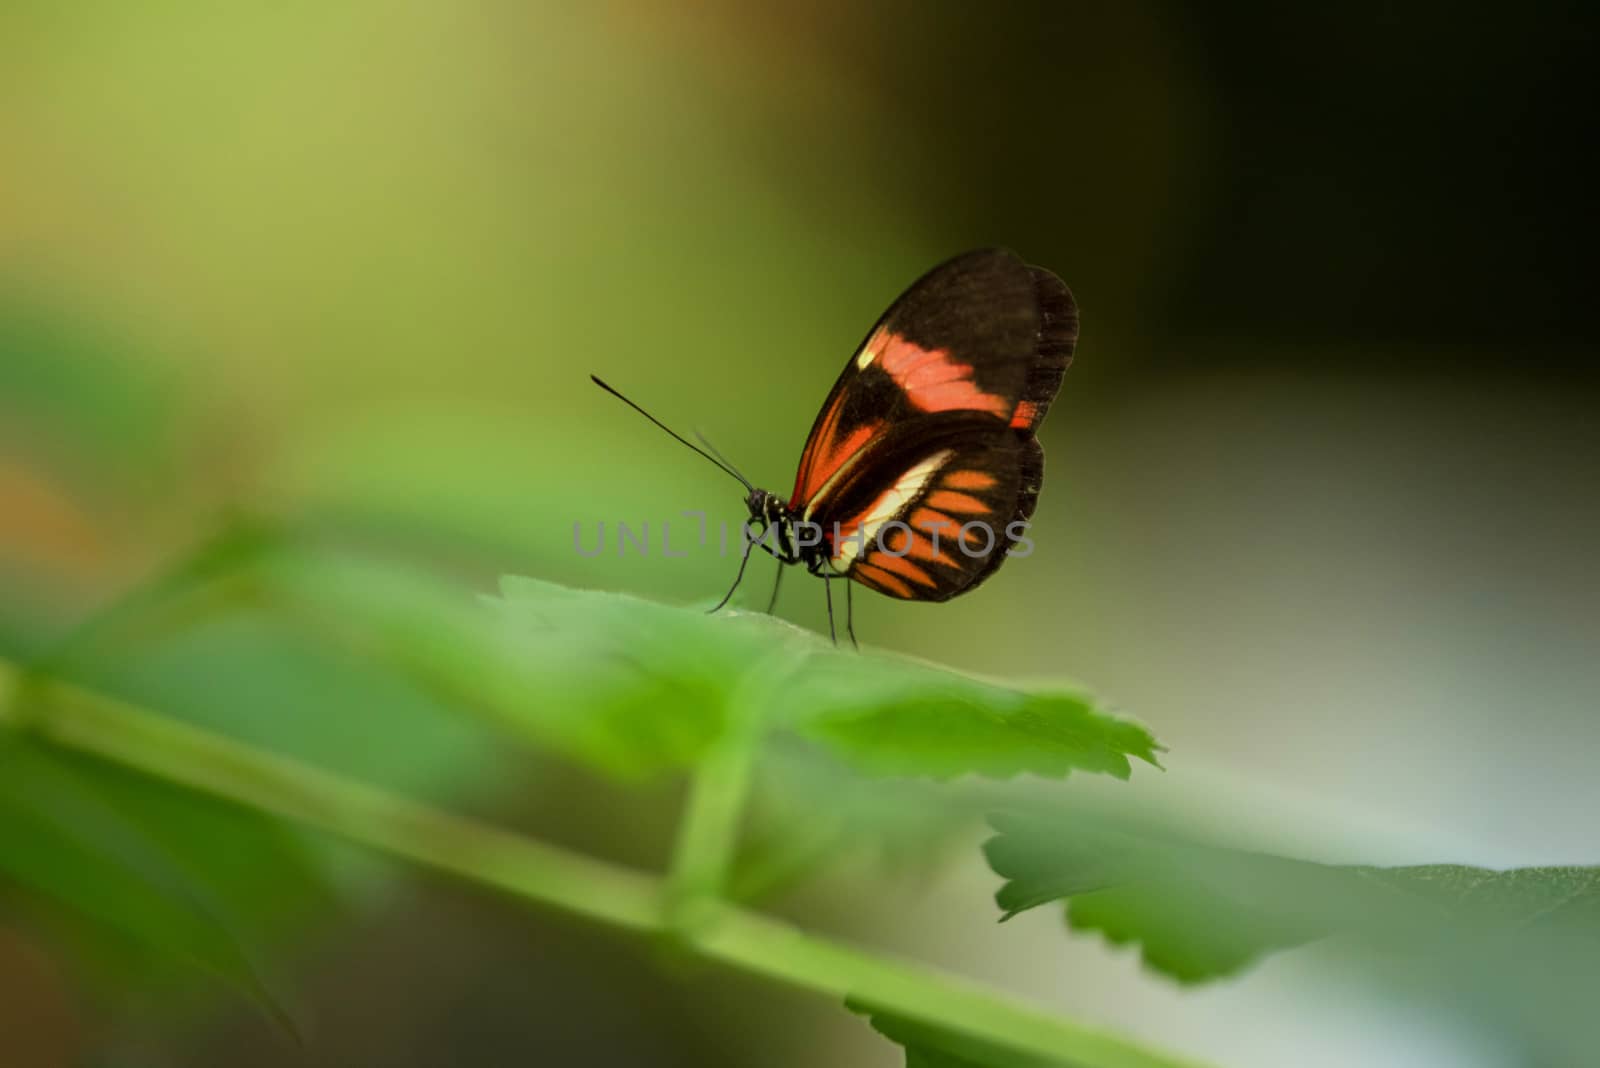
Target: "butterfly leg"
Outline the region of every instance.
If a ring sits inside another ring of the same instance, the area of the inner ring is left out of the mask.
[[[853,610],[852,587],[850,580],[846,579],[845,585],[846,595],[846,629],[854,650],[859,651],[859,645],[853,630]]]
[[[786,566],[781,559],[778,561],[777,572],[772,591],[766,611],[769,615],[773,613],[778,597]]]
[[[756,542],[747,538],[745,544],[739,567],[734,582],[722,599],[713,607],[707,613],[712,615],[726,605],[740,584],[753,547]]]
[[[831,585],[828,573],[825,569],[822,573],[824,580],[825,595],[830,631],[830,638],[836,647],[837,639],[835,628],[832,602],[831,597]]]

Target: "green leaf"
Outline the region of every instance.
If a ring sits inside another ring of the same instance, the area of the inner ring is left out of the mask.
[[[1059,778],[1074,770],[1099,772],[1125,780],[1131,774],[1130,756],[1157,767],[1158,744],[1143,726],[1108,715],[1085,695],[1068,690],[1029,692],[991,683],[896,655],[836,655],[807,677],[805,690],[784,707],[790,722],[800,733],[824,743],[866,771],[947,778],[970,773],[1001,779],[1023,773]]]
[[[742,900],[755,900],[780,892],[849,857],[862,856],[873,862],[881,880],[904,877],[912,887],[932,879],[953,850],[970,848],[966,833],[1013,788],[982,783],[944,783],[918,779],[864,776],[811,745],[777,744],[769,747],[755,773],[760,788],[747,815],[748,836],[739,853],[733,893]]]
[[[672,606],[623,594],[570,588],[530,578],[505,577],[498,596],[476,605],[456,587],[389,566],[337,557],[299,555],[273,562],[262,574],[265,592],[293,604],[311,625],[354,633],[367,648],[465,706],[487,712],[497,724],[613,775],[630,778],[692,766],[737,723],[798,736],[825,747],[859,769],[881,774],[944,778],[970,773],[1001,778],[1027,772],[1058,777],[1076,769],[1128,777],[1131,757],[1154,763],[1158,746],[1146,728],[1109,715],[1076,691],[1021,691],[898,656],[838,649],[817,634],[764,614],[731,610],[708,615],[708,605]]]
[[[1572,866],[1532,867],[1499,871],[1471,866],[1438,864],[1392,868],[1362,867],[1351,869],[1367,880],[1391,886],[1435,903],[1457,917],[1500,928],[1523,930],[1550,930],[1565,929],[1600,934],[1600,867]]]
[[[1267,953],[1333,935],[1350,935],[1375,946],[1431,948],[1464,937],[1504,944],[1520,941],[1544,946],[1582,942],[1600,947],[1600,867],[1550,867],[1497,871],[1452,864],[1389,868],[1327,865],[1034,814],[1005,814],[991,818],[999,834],[984,845],[991,868],[1008,880],[995,897],[1007,917],[1048,902],[1066,900],[1068,921],[1074,929],[1097,931],[1114,944],[1139,944],[1145,964],[1182,982],[1200,982],[1236,972]]]
[[[1027,772],[1058,777],[1077,769],[1128,777],[1131,757],[1154,763],[1158,747],[1147,729],[1104,713],[1085,697],[1072,691],[1024,692],[895,655],[837,649],[820,636],[764,614],[731,611],[712,616],[699,607],[672,607],[620,594],[577,591],[530,579],[506,579],[501,598],[511,630],[524,641],[521,661],[540,673],[547,714],[588,730],[594,750],[628,751],[636,760],[652,754],[665,763],[693,761],[726,726],[729,716],[760,715],[768,726],[792,732],[828,748],[863,770],[884,774],[946,778],[966,774],[1005,777]]]
[[[651,643],[672,640],[681,621],[697,622],[696,614],[632,599],[619,610],[612,596],[539,583],[539,596],[476,599],[459,586],[393,563],[328,554],[289,553],[261,565],[256,575],[266,605],[301,623],[307,631],[348,645],[459,709],[476,713],[500,730],[627,780],[694,764],[724,732],[727,678],[737,678],[738,664],[683,657],[680,672],[664,674],[640,668],[667,655]],[[595,631],[628,614],[641,638],[638,648],[625,649],[593,639]],[[649,613],[667,614],[662,624]]]
[[[947,1030],[851,1004],[851,1008],[867,1015],[874,1030],[905,1050],[905,1068],[1064,1068],[1070,1062],[1046,1059],[1002,1048],[978,1039],[970,1038]]]
[[[91,325],[80,309],[62,307],[13,277],[0,278],[0,419],[13,426],[20,421],[34,430],[29,451],[50,456],[78,479],[98,486],[114,475],[126,489],[151,490],[176,461],[175,423],[178,411],[173,378],[153,369],[160,365],[110,328]]]
[[[94,616],[30,662],[33,670],[154,707],[182,720],[374,782],[426,796],[454,797],[490,782],[503,746],[391,663],[365,655],[389,629],[402,628],[401,643],[421,657],[455,636],[457,620],[484,617],[465,593],[418,570],[335,556],[336,564],[314,564],[288,530],[236,517],[215,535]],[[484,667],[481,659],[457,667],[464,676]],[[329,641],[330,635],[360,637],[347,642]],[[236,682],[222,694],[217,679]]]
[[[501,585],[502,640],[540,694],[530,711],[594,763],[611,772],[641,773],[696,764],[733,723],[732,717],[773,696],[814,644],[810,636],[769,617],[737,613],[715,618],[700,608],[679,608],[616,593],[576,590],[528,578],[505,578]]]
[[[14,737],[0,740],[0,875],[28,891],[67,907],[88,923],[73,933],[76,944],[109,950],[103,961],[125,958],[121,946],[106,946],[96,929],[102,926],[142,947],[157,960],[181,961],[225,982],[254,1002],[293,1037],[293,1023],[268,988],[243,940],[245,917],[252,921],[251,939],[271,932],[275,925],[261,926],[262,913],[236,900],[262,872],[246,859],[272,853],[274,883],[281,888],[303,864],[277,830],[257,818],[87,760],[59,755]],[[304,905],[304,895],[283,894],[274,906]],[[160,973],[145,970],[147,981]]]

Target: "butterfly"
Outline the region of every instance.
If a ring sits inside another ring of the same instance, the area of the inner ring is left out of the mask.
[[[784,565],[801,565],[824,580],[831,637],[836,641],[831,582],[846,579],[846,630],[854,645],[852,582],[905,601],[944,601],[977,588],[1022,545],[1042,485],[1044,458],[1036,433],[1072,360],[1080,319],[1069,288],[1052,273],[1002,249],[982,249],[960,255],[926,272],[889,307],[850,358],[820,409],[802,452],[793,490],[787,498],[754,486],[701,435],[696,447],[596,376],[596,383],[744,484],[749,515],[738,574],[714,612],[726,605],[741,582],[753,547],[758,545]],[[774,608],[785,567],[780,565],[767,610]]]

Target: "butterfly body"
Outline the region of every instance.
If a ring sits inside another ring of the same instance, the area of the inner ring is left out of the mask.
[[[824,580],[843,579],[906,601],[944,601],[978,587],[1023,543],[1043,478],[1043,451],[1035,435],[1070,363],[1078,332],[1078,310],[1069,290],[1055,275],[999,248],[964,253],[930,270],[889,307],[847,363],[812,425],[789,497],[754,487],[727,462],[693,446],[746,485],[750,534],[735,582],[719,609],[741,581],[751,546],[758,545],[785,565],[801,565]]]

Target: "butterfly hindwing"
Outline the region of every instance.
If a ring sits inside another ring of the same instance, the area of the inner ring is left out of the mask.
[[[1032,514],[1042,478],[1043,455],[1034,433],[1059,388],[1077,337],[1077,311],[1069,290],[1052,273],[1026,264],[1009,251],[991,249],[968,253],[935,268],[911,286],[880,319],[841,374],[818,416],[801,459],[790,510],[826,531],[833,570],[903,600],[944,600],[975,586],[1001,565],[1012,542],[1007,526]],[[882,545],[870,538],[853,550],[849,535],[896,522]],[[964,540],[956,532],[965,523],[980,523],[993,537]],[[935,552],[929,523],[944,526]],[[831,541],[836,522],[844,538]]]
[[[864,466],[864,473],[841,493],[836,509],[818,519],[830,548],[830,569],[892,596],[910,600],[943,601],[971,588],[999,566],[1020,531],[1009,524],[1030,514],[1037,494],[1037,441],[1021,438],[1004,426],[963,424],[960,432],[926,435],[926,422],[915,437],[876,451]]]

